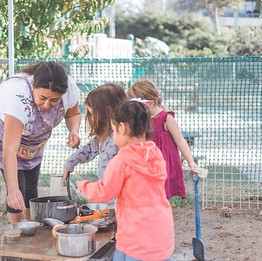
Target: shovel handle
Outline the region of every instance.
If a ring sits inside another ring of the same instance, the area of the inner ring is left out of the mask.
[[[201,227],[200,212],[199,195],[198,189],[198,185],[200,178],[196,175],[192,175],[192,179],[194,183],[195,199],[195,217],[196,233],[196,237],[197,239],[201,239]]]

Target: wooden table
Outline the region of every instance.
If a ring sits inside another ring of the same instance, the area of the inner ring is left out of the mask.
[[[51,226],[43,226],[38,229],[35,235],[31,236],[21,236],[19,240],[15,243],[7,243],[6,240],[1,240],[0,252],[1,260],[3,261],[7,260],[9,261],[40,260],[65,261],[74,260],[80,260],[78,261],[88,260],[91,255],[77,258],[69,257],[62,256],[57,253],[56,242],[51,233]],[[114,228],[110,228],[110,229],[104,232],[96,232],[96,251],[100,249],[104,245],[111,240],[114,235]],[[2,237],[3,231],[1,232],[1,239]]]

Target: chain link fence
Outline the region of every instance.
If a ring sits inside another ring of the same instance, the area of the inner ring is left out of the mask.
[[[176,112],[176,118],[186,139],[189,143],[194,156],[200,166],[209,169],[208,178],[202,182],[201,194],[203,207],[207,208],[224,205],[236,208],[260,208],[262,200],[262,141],[261,137],[262,131],[262,86],[262,57],[222,57],[220,58],[155,58],[147,59],[143,58],[123,59],[52,59],[64,64],[68,72],[75,80],[81,90],[81,98],[80,105],[82,116],[82,123],[81,130],[82,144],[86,142],[88,138],[84,126],[84,119],[85,113],[82,104],[88,92],[99,85],[109,81],[121,83],[126,89],[135,81],[146,78],[152,80],[159,89],[164,102],[165,107]],[[67,131],[63,122],[53,132],[51,137],[46,146],[44,159],[42,164],[41,177],[41,184],[48,184],[50,174],[62,174],[64,160],[74,151],[65,146]],[[75,177],[82,177],[88,174],[96,174],[97,160],[88,163],[79,165],[74,170]],[[15,71],[19,71],[22,67],[40,60],[17,60]],[[7,61],[0,60],[1,79],[5,77],[8,68]],[[186,175],[189,193],[191,189],[189,175]]]

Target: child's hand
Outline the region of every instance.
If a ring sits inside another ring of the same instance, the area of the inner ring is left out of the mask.
[[[198,168],[198,166],[194,161],[190,163],[188,163],[189,169],[190,167],[190,172],[194,172],[195,171],[193,170]]]
[[[203,178],[203,179],[207,177],[208,171],[207,169],[201,168],[197,166],[198,167],[196,167],[192,169],[190,169],[191,176],[192,175],[197,174],[199,178],[200,177]]]
[[[93,182],[90,180],[81,180],[83,181],[79,180],[81,181],[76,181],[76,185],[78,190],[80,190],[84,183],[86,186],[86,184],[91,183]]]
[[[78,190],[80,189],[81,185],[80,186],[81,182],[82,181],[76,181],[76,185]]]
[[[79,192],[80,190],[80,193],[84,193],[85,192],[87,188],[85,187],[90,183],[92,183],[92,181],[88,180],[83,180],[81,181],[76,181],[76,186]]]
[[[63,172],[63,177],[64,181],[66,181],[68,177],[68,174],[71,172],[66,169],[64,169]]]

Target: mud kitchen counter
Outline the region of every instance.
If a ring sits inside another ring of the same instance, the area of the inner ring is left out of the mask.
[[[56,242],[51,233],[52,228],[46,225],[41,227],[37,230],[36,234],[32,236],[21,236],[17,242],[13,243],[8,243],[2,239],[3,230],[2,232],[3,226],[0,232],[1,236],[0,256],[1,256],[0,260],[4,261],[6,260],[13,261],[36,260],[45,260],[60,261],[79,260],[79,261],[86,260],[95,260],[91,258],[94,253],[88,256],[80,257],[68,257],[62,256],[57,253]],[[98,231],[96,234],[96,252],[104,246],[113,238],[114,234],[114,227],[102,232]],[[109,259],[100,259],[103,260],[111,260]]]

